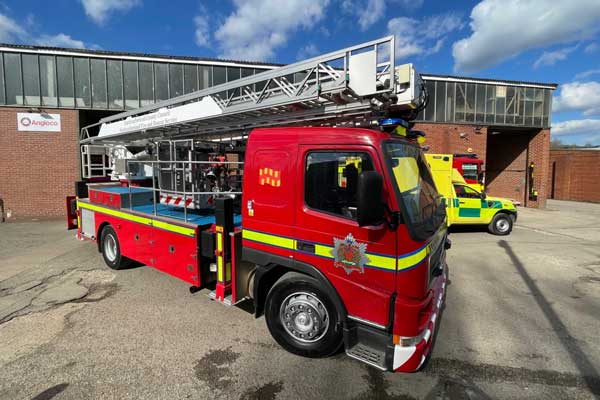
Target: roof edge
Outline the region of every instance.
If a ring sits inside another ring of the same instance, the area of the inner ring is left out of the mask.
[[[526,81],[504,80],[498,79],[480,78],[457,76],[436,74],[432,74],[422,73],[421,77],[426,80],[440,80],[464,82],[490,84],[490,83],[510,85],[518,86],[533,87],[545,88],[554,90],[558,87],[558,83],[547,83]]]
[[[19,44],[0,43],[0,50],[6,50],[34,52],[61,53],[60,54],[70,53],[75,56],[112,57],[157,60],[157,59],[165,62],[172,61],[200,63],[204,62],[209,63],[213,63],[234,64],[272,68],[283,66],[285,64],[270,63],[259,61],[237,60],[224,59],[205,57],[182,56],[147,53],[125,52],[103,50],[70,48]]]

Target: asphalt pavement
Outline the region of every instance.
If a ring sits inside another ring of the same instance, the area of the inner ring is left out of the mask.
[[[287,353],[269,336],[264,318],[256,319],[242,308],[224,306],[209,299],[205,290],[191,295],[186,284],[146,266],[115,272],[106,267],[94,244],[77,241],[64,227],[64,221],[31,221],[0,224],[0,399],[300,399],[592,399],[600,396],[600,204],[549,201],[547,210],[519,209],[519,219],[511,236],[495,237],[480,229],[454,229],[450,235],[454,246],[448,253],[450,275],[446,303],[430,362],[423,371],[411,374],[383,373],[341,354],[325,359],[306,359]]]

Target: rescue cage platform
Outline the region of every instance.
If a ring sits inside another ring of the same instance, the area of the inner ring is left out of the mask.
[[[187,221],[186,214],[181,207],[174,206],[156,203],[156,215],[154,212],[154,204],[150,203],[147,204],[135,204],[131,207],[121,207],[120,209],[124,211],[133,211],[159,217],[175,219],[190,224],[197,225],[203,227],[213,225],[215,221],[214,211],[210,210],[187,210]],[[137,187],[110,186],[104,186],[100,187],[93,187],[94,190],[127,196],[130,194],[150,193],[154,192],[151,188]],[[236,213],[233,219],[234,225],[237,227],[241,226],[242,218],[240,214]]]

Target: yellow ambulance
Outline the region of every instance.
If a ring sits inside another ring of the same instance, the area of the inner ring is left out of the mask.
[[[458,224],[479,225],[486,224],[490,232],[497,235],[508,235],[512,230],[513,225],[517,218],[517,212],[515,204],[510,199],[488,196],[482,192],[478,191],[468,184],[460,174],[453,166],[453,156],[449,154],[426,154],[426,159],[430,167],[438,192],[443,196],[446,205],[447,221],[448,226]]]

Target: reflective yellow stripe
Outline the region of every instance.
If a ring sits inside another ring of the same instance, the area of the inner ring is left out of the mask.
[[[218,249],[217,263],[218,281],[221,282],[225,281],[224,280],[223,267],[223,259],[222,252],[223,248],[222,243],[222,233],[217,233],[217,251]]]
[[[297,240],[259,232],[243,229],[243,238],[249,240],[274,246],[292,250],[296,250],[295,244]],[[392,256],[379,255],[366,252],[366,256],[369,260],[367,266],[390,271],[396,271],[396,258]],[[427,246],[414,254],[404,257],[398,257],[398,271],[412,267],[421,262],[425,259],[429,252],[429,247]],[[334,259],[332,252],[334,247],[321,244],[315,244],[315,248],[314,255],[330,259]]]
[[[272,235],[244,229],[242,233],[244,239],[250,240],[278,247],[287,248],[285,249],[295,250],[295,240],[293,239]]]
[[[177,225],[175,225],[158,220],[153,220],[152,225],[159,228],[177,233],[184,234],[182,235],[194,236],[195,234],[195,230],[191,228],[184,227]]]
[[[317,244],[315,244],[315,255],[328,258],[332,258],[333,260],[333,256],[331,252],[333,249],[333,247]]]
[[[412,267],[421,262],[425,259],[429,252],[429,247],[427,246],[422,249],[416,253],[409,256],[398,258],[398,272],[408,268]]]
[[[77,201],[77,207],[84,208],[94,211],[100,212],[109,215],[145,225],[152,226],[169,231],[189,236],[194,236],[196,231],[192,228],[189,228],[161,221],[124,212],[99,206],[97,205]]]
[[[367,253],[366,256],[370,261],[366,264],[369,266],[373,266],[375,267],[393,271],[396,269],[396,261],[394,257],[390,257],[378,255]]]

